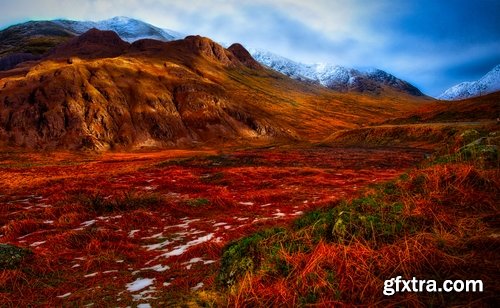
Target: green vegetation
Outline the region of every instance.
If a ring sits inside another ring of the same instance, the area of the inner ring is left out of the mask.
[[[204,198],[198,198],[194,199],[191,199],[186,201],[187,205],[188,205],[191,207],[196,207],[205,206],[210,204],[210,202],[208,199]]]
[[[29,249],[17,247],[12,245],[6,244],[0,244],[0,270],[9,269],[14,269],[18,267],[25,258],[29,257],[32,253]]]

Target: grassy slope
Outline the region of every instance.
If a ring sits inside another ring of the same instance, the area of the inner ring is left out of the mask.
[[[446,163],[427,166],[409,173],[395,181],[369,190],[360,198],[332,205],[328,208],[308,213],[295,221],[292,227],[265,230],[227,246],[223,257],[221,270],[219,274],[219,284],[231,305],[260,305],[264,306],[281,305],[325,304],[410,305],[443,305],[473,303],[488,305],[498,300],[499,287],[496,278],[499,272],[497,261],[499,252],[498,227],[500,174],[497,169],[485,169],[466,163]],[[485,293],[405,293],[388,297],[382,294],[384,280],[399,275],[406,279],[435,279],[441,282],[447,279],[482,279],[485,286]]]
[[[453,123],[446,124],[391,125],[346,131],[342,141],[350,140],[352,145],[375,145],[394,144],[394,138],[402,138],[401,145],[408,145],[415,141],[426,141],[441,152],[440,156],[392,182],[369,189],[357,199],[332,204],[324,209],[308,213],[294,222],[290,227],[265,230],[226,246],[219,275],[219,290],[212,295],[202,294],[198,302],[227,302],[233,305],[254,306],[323,304],[428,306],[460,304],[493,305],[498,299],[499,286],[496,279],[500,271],[497,262],[500,251],[498,217],[500,209],[500,176],[497,150],[485,151],[484,145],[460,150],[462,146],[484,135],[491,136],[487,140],[496,140],[498,125],[490,124],[475,126]],[[485,293],[404,293],[390,297],[382,295],[383,281],[399,275],[406,279],[435,279],[442,282],[446,279],[482,279],[485,286]],[[490,150],[496,146],[485,146]]]
[[[496,118],[500,117],[500,92],[496,92],[484,96],[457,101],[450,102],[446,101],[440,101],[423,106],[412,112],[404,118],[394,119],[387,122],[389,124],[401,124],[424,123],[449,122],[474,122],[486,120],[496,120]]]
[[[464,145],[464,135],[471,131],[478,131],[477,137],[487,137],[489,132],[498,130],[496,120],[500,113],[500,91],[486,96],[454,102],[436,102],[424,104],[402,117],[396,118],[377,124],[354,129],[338,130],[323,140],[322,144],[329,145],[356,146],[393,146],[408,145],[429,148],[441,147],[441,149],[456,150],[453,145]]]
[[[10,27],[1,31],[0,32],[0,57],[2,57],[14,53],[21,53],[43,54],[59,44],[63,43],[73,37],[75,34],[70,32],[59,26],[49,21],[44,21],[40,22],[29,22],[22,25]]]

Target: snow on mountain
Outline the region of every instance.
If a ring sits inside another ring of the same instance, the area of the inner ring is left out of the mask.
[[[53,22],[71,30],[77,34],[81,34],[93,28],[101,30],[110,30],[115,32],[124,40],[130,42],[146,38],[167,41],[179,39],[184,37],[182,34],[168,29],[162,29],[136,19],[125,17],[116,17],[98,22],[87,21],[55,20]]]
[[[423,95],[417,88],[406,82],[384,71],[377,69],[359,70],[331,64],[303,64],[272,53],[271,52],[255,49],[249,49],[251,55],[260,63],[270,68],[297,80],[307,81],[321,84],[326,87],[340,91],[350,91],[379,93],[384,85],[413,95],[419,96]]]
[[[437,98],[444,100],[459,100],[484,95],[498,91],[500,91],[500,65],[494,66],[494,68],[481,78],[479,80],[471,82],[463,82],[452,87],[447,90]]]

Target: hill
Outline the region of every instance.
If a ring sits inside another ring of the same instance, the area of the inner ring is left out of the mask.
[[[298,82],[258,65],[241,45],[234,45],[226,49],[207,38],[190,36],[183,40],[164,42],[145,39],[128,44],[112,32],[93,29],[57,47],[43,61],[5,72],[0,82],[0,107],[0,135],[5,145],[24,146],[31,148],[105,149],[144,146],[189,146],[206,143],[274,142],[281,140],[319,140],[338,128],[351,128],[365,123],[367,118],[380,121],[414,108],[427,101],[391,91],[384,97],[338,93],[324,88]]]

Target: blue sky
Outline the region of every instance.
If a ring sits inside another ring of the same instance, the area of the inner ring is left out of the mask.
[[[326,62],[359,68],[374,67],[383,69],[414,84],[427,94],[436,96],[447,88],[461,81],[477,80],[500,61],[500,1],[496,0],[415,0],[401,1],[391,0],[276,0],[272,1],[256,0],[194,0],[190,1],[166,0],[65,0],[16,1],[2,1],[1,27],[29,20],[64,18],[80,20],[101,20],[116,16],[126,16],[140,19],[155,25],[188,34],[200,34],[225,43],[240,42],[248,47],[265,49],[292,59],[307,63]]]

